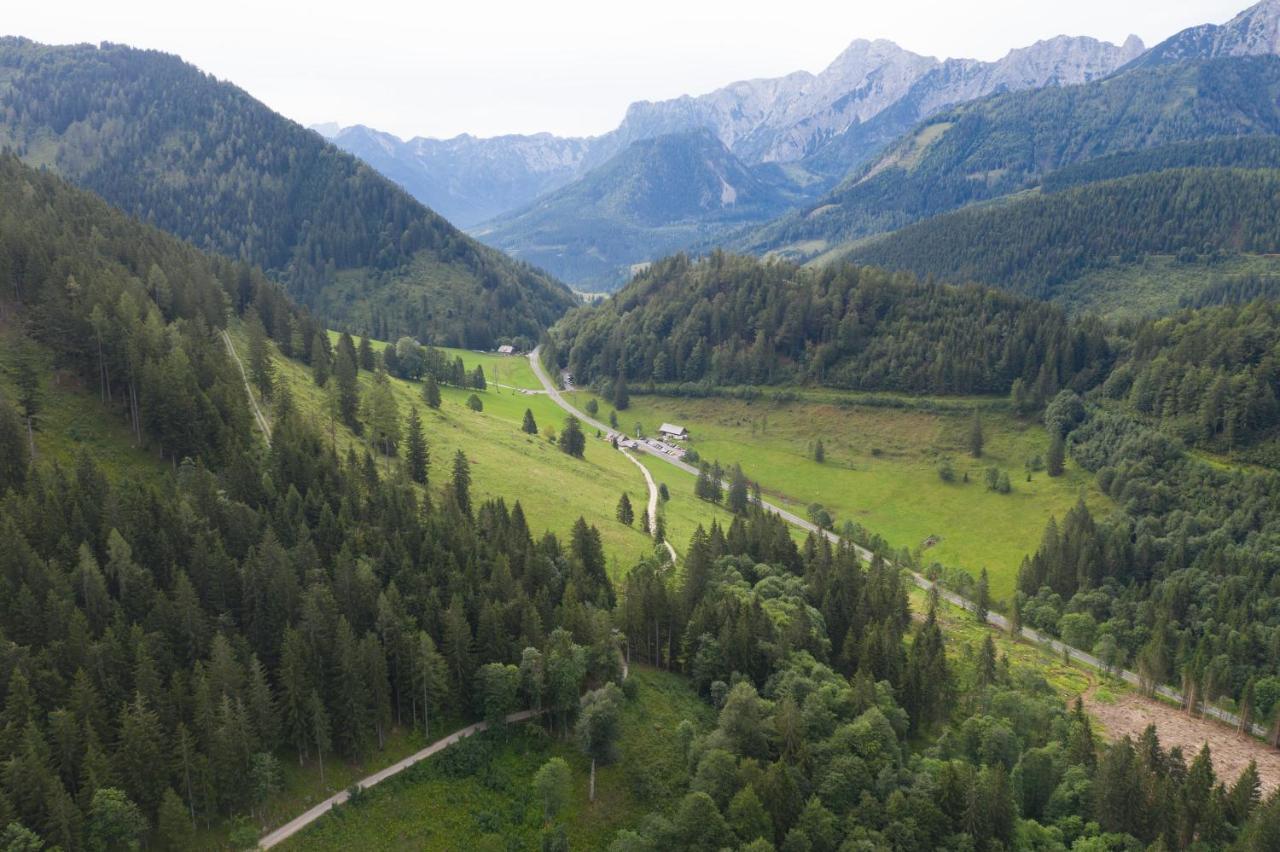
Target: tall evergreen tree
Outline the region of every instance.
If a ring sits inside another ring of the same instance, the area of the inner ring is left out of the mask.
[[[408,421],[408,434],[406,459],[409,475],[413,481],[423,485],[427,484],[429,457],[429,449],[423,431],[422,423],[418,409],[415,405],[411,409]]]
[[[969,449],[970,453],[973,458],[980,458],[983,456],[985,441],[982,419],[980,411],[975,408],[971,422],[968,438]]]
[[[563,452],[577,458],[583,458],[585,449],[586,438],[576,417],[570,416],[566,418],[565,426],[560,435],[559,445]]]
[[[335,359],[333,378],[336,384],[339,417],[342,422],[358,434],[362,429],[358,416],[360,408],[360,398],[357,373],[357,366],[352,356],[340,344]]]
[[[373,373],[377,365],[377,360],[369,338],[367,337],[362,337],[358,349],[358,362],[360,369]]]
[[[439,409],[442,401],[440,389],[435,375],[428,373],[424,379],[423,392],[423,398],[425,403],[432,409]]]
[[[1066,452],[1065,439],[1062,435],[1055,432],[1051,437],[1050,445],[1047,456],[1046,467],[1048,475],[1052,477],[1058,477],[1064,474]]]
[[[531,409],[526,409],[523,417],[522,426],[522,431],[527,434],[534,435],[538,434],[538,428]]]
[[[458,507],[463,514],[469,515],[471,511],[470,487],[471,483],[470,464],[465,454],[460,448],[455,454],[452,465],[452,476],[450,487],[452,495]]]
[[[628,526],[632,525],[634,518],[634,510],[628,495],[624,492],[621,496],[616,509],[616,517],[622,523]]]

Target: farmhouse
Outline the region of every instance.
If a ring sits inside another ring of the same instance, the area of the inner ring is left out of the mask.
[[[658,433],[665,437],[678,440],[686,440],[689,436],[688,431],[682,426],[667,423],[663,423],[658,429]]]
[[[512,355],[516,352],[512,345],[503,345],[499,346],[497,352],[501,355]]]

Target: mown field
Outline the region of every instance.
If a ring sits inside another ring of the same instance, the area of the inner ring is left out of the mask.
[[[543,827],[542,812],[532,790],[533,775],[548,759],[559,756],[568,762],[574,775],[571,801],[562,817],[572,849],[604,849],[618,829],[633,824],[649,811],[672,801],[674,792],[666,782],[683,757],[675,729],[687,718],[701,731],[711,724],[714,711],[697,697],[684,677],[639,667],[631,671],[638,687],[637,698],[625,704],[618,762],[597,770],[597,802],[588,802],[589,762],[571,739],[564,739],[533,723],[511,728],[508,732],[483,734],[461,743],[368,792],[324,818],[282,847],[303,850],[413,849],[418,850],[538,850]]]
[[[1081,496],[1105,511],[1106,498],[1092,486],[1092,477],[1068,461],[1066,474],[1058,479],[1026,468],[1029,459],[1047,454],[1048,438],[1042,426],[1011,417],[1000,399],[942,400],[934,408],[858,405],[859,395],[824,391],[794,402],[724,399],[687,399],[633,394],[630,408],[619,414],[620,427],[631,432],[638,423],[650,434],[664,421],[686,426],[692,434],[690,445],[706,460],[741,464],[749,477],[760,482],[767,497],[789,504],[802,515],[811,503],[821,503],[839,524],[850,519],[881,535],[895,547],[922,548],[923,558],[978,574],[982,566],[989,570],[993,595],[1002,600],[1012,593],[1021,558],[1036,548],[1050,516],[1062,517]],[[984,456],[977,460],[968,455],[968,439],[973,405],[983,405]],[[656,460],[649,462],[656,476],[665,468],[674,499],[682,489],[691,496],[693,479]],[[986,488],[985,473],[993,465],[1008,474],[1013,491],[1003,495]],[[947,458],[955,469],[955,482],[943,482],[937,468]],[[813,443],[820,438],[825,446],[825,463],[813,459]],[[585,405],[589,393],[576,392],[577,404]],[[611,409],[601,401],[602,418]]]

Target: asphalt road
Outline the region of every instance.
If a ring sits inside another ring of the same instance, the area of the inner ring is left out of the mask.
[[[1048,648],[1077,662],[1102,670],[1108,668],[1098,658],[1087,652],[1066,645],[1060,641],[1024,625],[1018,634],[1026,640]],[[529,354],[531,366],[552,400],[569,413],[603,431],[611,431],[609,427],[587,416],[569,403],[550,380],[539,359],[540,347]],[[775,505],[761,501],[761,508],[775,514],[798,528],[822,535],[834,542],[841,540],[834,532],[821,529],[809,521]],[[1213,706],[1204,706],[1203,715],[1234,727],[1239,727],[1239,716]],[[941,599],[975,613],[977,604],[939,585],[938,592]],[[641,442],[638,448],[694,476],[698,475],[698,469],[680,460],[650,450]],[[1154,690],[1158,696],[1182,706],[1186,702],[1180,691],[1161,685]],[[988,612],[986,618],[988,623],[1006,632],[1010,631],[1010,621],[1004,616],[995,612]],[[1142,681],[1135,672],[1111,669],[1112,674],[1135,686],[1142,686]],[[926,590],[932,589],[934,582],[911,570],[910,575],[916,585]],[[873,554],[861,546],[853,545],[863,559],[870,560]],[[1265,737],[1267,732],[1261,725],[1253,724],[1252,729],[1255,736]]]

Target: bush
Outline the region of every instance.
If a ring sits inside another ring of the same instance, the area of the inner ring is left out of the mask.
[[[483,411],[483,402],[477,395],[473,393],[468,398],[466,402],[467,405],[472,411],[479,412]]]
[[[948,483],[954,482],[956,478],[954,467],[949,459],[943,459],[938,468],[938,473],[941,480]]]

